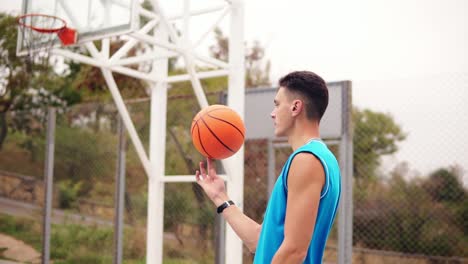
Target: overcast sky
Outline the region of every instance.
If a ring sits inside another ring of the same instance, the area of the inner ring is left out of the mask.
[[[320,73],[327,81],[353,80],[353,103],[359,107],[390,113],[408,134],[407,140],[402,144],[399,153],[386,161],[386,168],[391,169],[397,162],[408,161],[411,169],[426,173],[438,167],[458,164],[464,167],[466,176],[468,168],[468,139],[463,135],[468,129],[468,36],[468,0],[320,0],[304,1],[294,0],[284,1],[250,0],[246,2],[246,39],[258,39],[266,45],[269,58],[272,62],[272,76],[274,80],[291,70],[308,69]]]
[[[408,138],[401,146],[399,153],[386,161],[386,168],[391,169],[397,162],[408,161],[412,169],[425,173],[438,167],[458,164],[468,171],[468,139],[463,135],[468,129],[468,26],[468,0],[291,0],[287,1],[245,0],[245,36],[247,41],[259,40],[266,49],[268,58],[273,62],[271,76],[274,81],[289,71],[305,69],[315,71],[328,81],[351,80],[353,84],[353,103],[359,107],[390,113],[408,134]],[[20,10],[20,0],[0,0],[1,10]]]

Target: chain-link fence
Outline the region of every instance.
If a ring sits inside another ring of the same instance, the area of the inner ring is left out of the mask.
[[[462,179],[466,172],[456,166],[437,169],[419,177],[408,177],[408,168],[403,163],[387,171],[382,169],[382,158],[395,152],[407,134],[406,128],[396,129],[398,116],[393,119],[377,111],[355,108],[353,114],[354,140],[354,207],[353,230],[353,263],[467,263],[468,254],[467,205],[467,191]],[[143,263],[146,254],[147,177],[130,141],[119,148],[119,120],[117,111],[113,104],[89,103],[58,111],[55,136],[54,205],[53,223],[51,234],[51,260],[72,263],[110,263],[114,257],[114,208],[118,153],[125,149],[124,233],[123,258],[126,263]],[[10,229],[23,230],[19,237],[40,251],[42,238],[41,217],[43,194],[44,157],[46,141],[44,111],[34,113],[9,113],[7,122],[22,124],[9,132],[0,152],[0,195],[10,201],[20,202],[15,212],[2,207],[1,211],[12,215],[1,214],[0,233],[13,233]],[[164,233],[164,263],[216,263],[222,249],[218,243],[222,229],[213,206],[195,183],[165,183]],[[245,148],[244,211],[254,220],[261,222],[272,185],[291,149],[282,143],[268,139],[246,140]],[[193,94],[181,94],[169,96],[167,119],[166,175],[192,175],[202,158],[192,146],[189,129],[191,118],[200,110]],[[126,102],[138,133],[148,153],[150,103],[146,99]],[[324,263],[336,263],[338,234],[335,222],[324,256]],[[210,104],[222,102],[223,93],[208,94]],[[244,247],[244,263],[250,263],[254,256]],[[30,208],[31,203],[36,206],[34,211],[19,211],[21,207]],[[330,143],[331,150],[338,156],[338,148]]]
[[[353,225],[354,263],[468,263],[468,192],[466,182],[467,176],[466,171],[468,163],[464,154],[468,143],[462,134],[468,122],[467,109],[465,103],[467,98],[468,74],[440,74],[386,81],[362,81],[358,83],[359,87],[375,98],[388,98],[365,107],[355,108],[353,113],[354,131],[354,174],[354,212]],[[393,109],[391,113],[384,111],[378,109]]]
[[[2,135],[8,133],[8,137],[0,143],[0,218],[0,259],[15,259],[24,262],[41,260],[40,251],[43,239],[42,222],[42,215],[44,204],[45,190],[42,178],[44,171],[44,159],[46,136],[45,132],[47,111],[18,111],[13,113],[0,113],[0,119],[3,124]],[[15,246],[22,251],[10,251],[8,246]],[[19,240],[31,248],[18,247]],[[4,124],[9,124],[6,128]]]

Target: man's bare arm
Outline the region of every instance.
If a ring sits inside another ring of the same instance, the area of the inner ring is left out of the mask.
[[[240,210],[237,206],[230,206],[224,210],[222,214],[225,219],[235,232],[239,236],[243,242],[252,253],[255,252],[259,238],[261,230],[261,225],[256,222],[247,216],[242,212]]]
[[[251,252],[255,252],[261,229],[261,225],[257,223],[247,216],[236,206],[228,206],[222,213],[223,216],[228,223],[245,244]],[[207,168],[205,169],[202,162],[200,164],[200,170],[196,172],[196,178],[197,182],[204,190],[207,195],[217,207],[218,207],[226,201],[230,200],[226,193],[224,181],[217,175],[213,160],[209,159],[207,161]]]
[[[307,251],[313,235],[320,198],[321,191],[325,181],[325,175],[323,167],[320,161],[314,156],[309,153],[299,153],[294,158],[291,165],[288,176],[288,193],[285,223],[284,240],[274,257],[272,263],[302,263],[307,255]]]

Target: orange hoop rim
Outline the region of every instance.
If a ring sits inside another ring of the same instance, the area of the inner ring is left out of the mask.
[[[40,14],[36,14],[34,13],[32,14],[28,14],[22,15],[17,18],[17,21],[18,25],[22,27],[31,29],[37,32],[44,33],[55,33],[59,32],[64,29],[68,27],[65,20],[59,17],[51,15]],[[33,25],[29,25],[25,23],[25,18],[29,18],[27,17],[43,17],[57,20],[61,22],[62,24],[61,26],[52,28],[40,27],[35,26]]]

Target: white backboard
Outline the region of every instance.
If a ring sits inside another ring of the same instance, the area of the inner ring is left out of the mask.
[[[83,43],[87,41],[99,39],[123,34],[134,31],[138,28],[138,15],[137,11],[138,5],[137,0],[23,0],[22,9],[22,14],[39,14],[55,16],[60,18],[66,21],[67,27],[75,29],[78,35],[77,40],[77,44]],[[26,45],[28,36],[24,34],[19,29],[17,55],[23,55],[27,53],[27,49]],[[55,43],[59,44],[58,39]]]
[[[270,116],[274,106],[273,101],[278,88],[256,88],[256,89],[246,89],[245,106],[245,114],[246,136],[247,139],[275,138],[273,123]],[[321,121],[320,128],[320,134],[323,139],[338,139],[342,136],[344,129],[349,123],[348,117],[351,110],[350,103],[350,90],[351,86],[349,81],[344,81],[340,82],[335,82],[327,83],[329,91],[329,103],[326,111]]]

